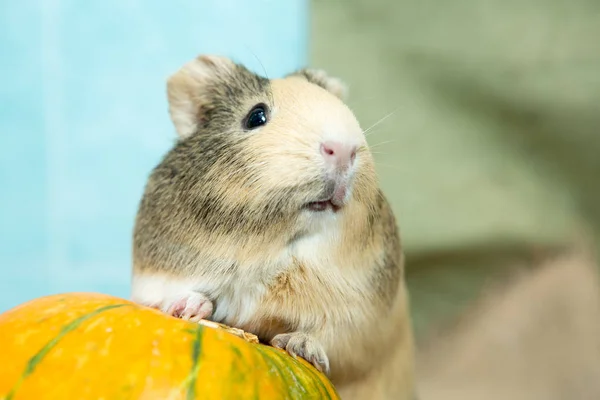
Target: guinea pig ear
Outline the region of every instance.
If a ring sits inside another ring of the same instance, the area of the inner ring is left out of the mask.
[[[170,116],[180,138],[184,138],[196,132],[201,118],[200,111],[202,105],[210,101],[207,91],[207,86],[233,71],[235,65],[233,61],[225,57],[213,55],[201,55],[193,60],[188,62],[169,78],[167,82],[167,91]]]
[[[342,100],[346,100],[348,92],[348,88],[344,82],[337,78],[329,76],[325,71],[319,69],[305,68],[288,75],[289,76],[299,76],[304,78],[308,81],[321,87],[327,90]]]

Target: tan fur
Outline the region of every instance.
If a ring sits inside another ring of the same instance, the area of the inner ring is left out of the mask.
[[[303,76],[309,80],[316,83],[333,94],[337,97],[342,100],[346,100],[348,93],[348,89],[346,85],[339,79],[330,76],[323,70],[307,68],[297,72],[293,75],[299,76]]]
[[[419,360],[420,392],[424,399],[437,400],[567,400],[600,400],[600,291],[597,262],[585,253],[575,252],[551,261],[524,275],[506,287],[489,294],[453,332],[444,332],[421,351]]]
[[[301,350],[317,366],[331,367],[330,377],[345,399],[413,399],[413,342],[403,270],[403,260],[395,218],[378,185],[372,158],[359,124],[340,98],[345,94],[341,82],[315,70],[306,70],[269,82],[256,77],[238,65],[216,56],[195,58],[169,79],[168,90],[171,116],[181,139],[150,177],[137,217],[134,238],[133,300],[166,310],[180,296],[204,295],[216,304],[211,319],[255,333],[263,340]],[[323,191],[324,161],[319,144],[330,139],[359,147],[346,203],[339,211],[317,214],[305,210],[302,205],[317,200]],[[243,131],[241,120],[256,104],[267,104],[270,122],[250,132]]]
[[[179,73],[170,77],[168,85],[168,89],[169,111],[177,132],[182,138],[189,136],[197,129],[196,122],[197,104],[204,101],[202,86],[210,79],[213,73],[213,69],[224,71],[231,69],[233,65],[231,61],[223,57],[215,56],[200,56],[199,58],[188,63],[182,67]]]

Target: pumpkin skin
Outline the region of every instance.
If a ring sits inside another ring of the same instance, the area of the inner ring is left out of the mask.
[[[59,399],[174,399],[340,399],[331,383],[305,360],[293,358],[283,351],[266,345],[251,343],[221,329],[216,329],[174,318],[154,309],[143,307],[126,300],[106,295],[89,293],[70,293],[39,298],[0,314],[0,398],[6,400]]]

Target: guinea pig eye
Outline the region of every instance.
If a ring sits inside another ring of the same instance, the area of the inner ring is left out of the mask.
[[[267,112],[265,104],[259,104],[255,106],[248,114],[245,119],[243,123],[245,129],[251,130],[259,127],[267,123]]]

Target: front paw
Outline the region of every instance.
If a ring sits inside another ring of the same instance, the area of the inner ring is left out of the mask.
[[[290,333],[276,335],[271,341],[270,344],[274,347],[286,350],[291,356],[295,357],[299,356],[311,363],[320,371],[328,375],[330,373],[329,362],[328,358],[322,346],[313,338],[309,335],[301,332],[296,332]]]
[[[208,297],[201,293],[195,292],[190,292],[176,297],[165,303],[163,307],[163,311],[172,316],[193,322],[198,322],[203,319],[209,318],[212,314],[213,310],[213,303]]]

